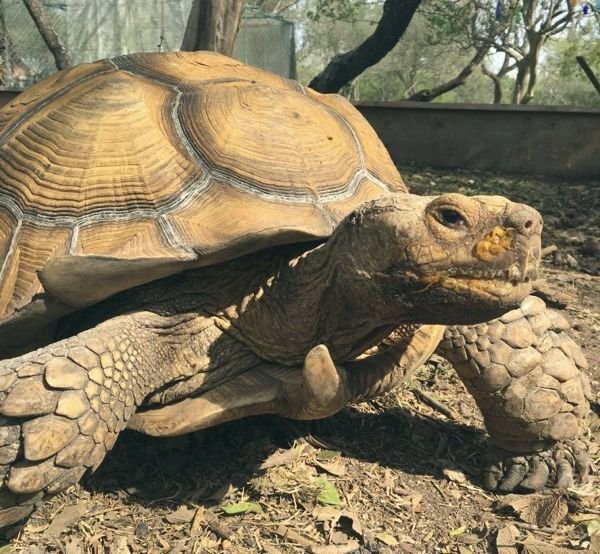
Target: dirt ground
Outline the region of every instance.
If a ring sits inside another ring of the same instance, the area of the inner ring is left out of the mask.
[[[596,475],[589,483],[563,493],[524,496],[491,494],[482,488],[480,468],[485,450],[485,436],[477,409],[451,368],[436,358],[403,387],[375,401],[350,407],[330,419],[303,423],[264,415],[175,439],[155,439],[126,431],[99,470],[81,484],[52,499],[0,548],[0,552],[126,553],[137,552],[372,554],[410,553],[440,553],[557,554],[579,550],[600,552],[600,479]],[[493,174],[405,170],[403,174],[415,192],[429,195],[449,191],[502,194],[528,203],[541,210],[547,223],[543,242],[548,247],[540,293],[574,322],[573,335],[586,350],[596,403],[600,386],[600,183],[577,183],[508,177]],[[594,415],[588,436],[596,464],[600,468],[598,415]]]

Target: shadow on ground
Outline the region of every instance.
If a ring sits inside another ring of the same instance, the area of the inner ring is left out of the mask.
[[[444,468],[458,469],[466,473],[474,484],[479,484],[480,464],[484,448],[485,434],[480,430],[451,422],[431,419],[400,408],[390,408],[381,413],[368,413],[349,407],[333,417],[321,421],[301,422],[274,416],[261,416],[227,424],[206,431],[175,438],[161,439],[126,431],[97,472],[85,480],[83,485],[88,491],[109,494],[126,494],[130,502],[156,506],[189,503],[211,505],[220,501],[229,487],[244,488],[256,472],[259,465],[278,448],[287,448],[296,441],[306,440],[312,444],[339,451],[347,458],[360,460],[399,470],[411,475],[427,475],[438,478]]]

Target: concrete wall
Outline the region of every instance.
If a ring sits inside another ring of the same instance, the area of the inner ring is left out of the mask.
[[[545,106],[533,106],[433,104],[404,102],[392,104],[358,104],[358,108],[376,130],[397,164],[410,164],[440,168],[476,169],[536,175],[576,178],[600,178],[600,109]]]
[[[435,104],[404,102],[406,103],[358,104],[358,108],[376,130],[397,164],[401,166],[406,164],[444,168],[475,169],[578,179],[600,178],[600,109],[531,106]],[[0,106],[12,100],[18,93],[13,91],[0,91]]]

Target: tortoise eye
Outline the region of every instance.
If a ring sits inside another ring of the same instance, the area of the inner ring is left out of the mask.
[[[441,223],[449,227],[453,227],[464,226],[466,222],[463,216],[457,211],[453,209],[449,208],[443,208],[439,210],[439,215]]]

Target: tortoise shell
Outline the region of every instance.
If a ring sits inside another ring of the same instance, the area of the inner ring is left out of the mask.
[[[26,316],[27,326],[35,319],[48,321],[61,314],[99,301],[117,292],[185,269],[217,263],[267,247],[327,237],[342,217],[363,201],[407,190],[383,145],[363,117],[340,95],[321,95],[294,82],[214,53],[138,53],[63,70],[23,93],[0,112],[0,316],[0,329]],[[61,306],[57,313],[47,307],[53,303]]]

